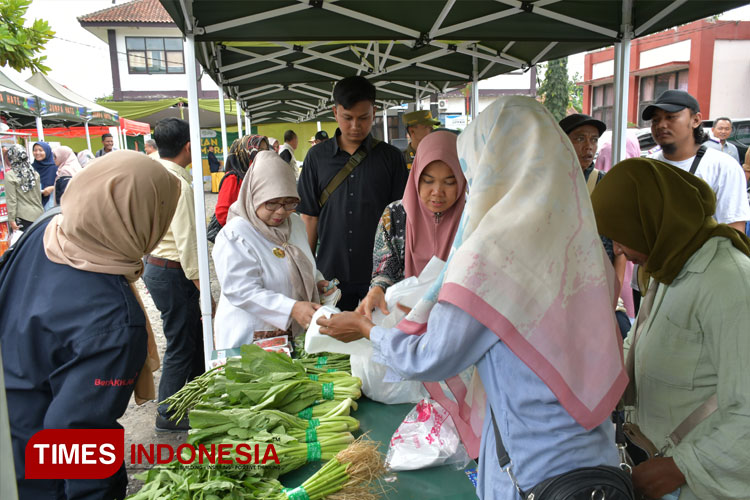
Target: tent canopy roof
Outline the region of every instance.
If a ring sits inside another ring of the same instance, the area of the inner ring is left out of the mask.
[[[35,73],[26,81],[30,84],[37,88],[42,90],[49,95],[63,101],[67,101],[87,108],[91,117],[89,123],[93,125],[106,126],[119,126],[119,121],[116,111],[104,107],[83,97],[53,80],[47,76],[40,73]]]
[[[747,4],[740,0],[313,0],[279,0],[272,2],[239,2],[232,0],[160,0],[179,28],[195,36],[197,57],[215,81],[224,86],[227,94],[247,104],[280,100],[314,103],[321,110],[330,99],[333,84],[343,77],[360,74],[372,80],[378,89],[378,99],[389,102],[413,101],[420,92],[443,92],[471,81],[476,73],[479,79],[515,71],[523,71],[540,62],[611,45],[621,40],[625,30],[638,37]]]

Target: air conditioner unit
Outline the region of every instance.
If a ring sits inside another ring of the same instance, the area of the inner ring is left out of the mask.
[[[439,100],[438,103],[438,108],[442,110],[447,109],[447,104],[446,100]]]

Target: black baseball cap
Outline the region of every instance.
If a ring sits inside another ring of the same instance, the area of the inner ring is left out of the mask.
[[[700,112],[698,101],[691,95],[685,91],[681,90],[667,90],[660,94],[654,103],[648,106],[642,111],[642,120],[651,120],[653,114],[656,109],[661,109],[670,112],[676,112],[689,107],[694,112]]]
[[[315,140],[317,140],[324,141],[329,139],[329,137],[328,133],[324,130],[319,130],[314,136]]]
[[[577,113],[564,117],[559,123],[560,126],[567,135],[577,128],[584,125],[591,125],[597,128],[601,136],[607,127],[605,123],[590,116],[589,115]]]

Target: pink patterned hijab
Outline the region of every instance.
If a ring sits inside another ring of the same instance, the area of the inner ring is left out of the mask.
[[[432,306],[439,300],[460,307],[496,334],[551,390],[566,410],[583,428],[590,429],[604,422],[616,405],[628,382],[622,357],[622,342],[614,324],[615,277],[598,235],[594,215],[580,166],[571,144],[550,113],[531,97],[511,96],[498,98],[463,131],[458,140],[459,159],[469,187],[469,194],[447,263],[435,285],[397,326],[411,335],[424,333]],[[442,383],[424,383],[433,398],[450,412],[470,456],[477,457],[486,401],[484,389],[476,376],[469,385],[458,375]],[[524,130],[524,138],[519,141],[518,130]]]
[[[407,183],[402,202],[407,215],[405,240],[405,277],[418,276],[432,257],[436,256],[442,260],[447,260],[466,200],[466,180],[460,166],[456,149],[457,135],[447,131],[436,131],[428,135],[420,142]],[[439,160],[445,162],[451,169],[457,181],[458,198],[452,206],[438,217],[421,203],[419,192],[419,180],[424,170],[433,162]]]

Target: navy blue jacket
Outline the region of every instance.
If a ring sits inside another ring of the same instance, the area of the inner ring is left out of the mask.
[[[19,498],[100,499],[122,498],[127,479],[123,467],[115,476],[101,480],[24,480],[24,450],[29,437],[43,428],[122,428],[116,421],[125,412],[138,374],[144,363],[147,349],[147,337],[144,314],[124,277],[84,271],[50,261],[43,251],[43,236],[47,222],[32,232],[0,271],[0,340],[11,428],[16,475],[19,480]]]

